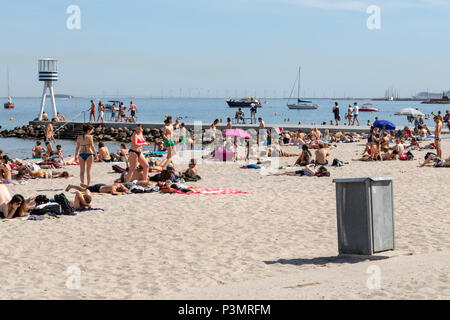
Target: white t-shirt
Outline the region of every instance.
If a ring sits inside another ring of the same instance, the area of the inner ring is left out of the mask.
[[[359,107],[360,106],[356,105],[355,104],[353,114],[356,115],[358,115],[359,111]]]

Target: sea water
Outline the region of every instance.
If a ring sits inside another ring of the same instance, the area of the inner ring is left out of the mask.
[[[131,100],[137,105],[137,122],[163,122],[165,115],[171,115],[174,119],[182,116],[182,122],[190,123],[197,120],[210,125],[216,118],[225,123],[227,117],[233,118],[237,108],[228,108],[225,99],[210,98],[120,98],[127,107],[127,114],[129,114],[128,108]],[[287,107],[287,99],[261,99],[264,107],[258,108],[256,116],[263,118],[266,124],[296,124],[300,121],[304,124],[320,124],[324,122],[330,123],[334,118],[332,111],[335,99],[311,99],[320,107],[316,110],[292,110]],[[376,113],[360,112],[359,119],[361,126],[366,124],[369,119],[372,123],[376,116],[381,119],[390,121],[399,126],[411,125],[404,116],[394,116],[395,112],[403,108],[417,108],[425,114],[441,110],[444,114],[447,106],[422,104],[418,101],[369,101],[380,110]],[[29,121],[35,119],[38,115],[40,107],[40,98],[14,98],[15,109],[0,109],[0,122],[1,130],[27,125]],[[89,121],[90,98],[73,98],[71,99],[56,99],[57,108],[61,115],[64,115],[67,121]],[[29,156],[35,141],[24,139],[0,138],[0,148],[6,153],[16,156]],[[350,103],[357,102],[361,108],[369,100],[336,100],[340,103],[341,125],[345,121],[344,116]],[[68,152],[73,154],[76,145],[71,141],[58,141]],[[51,104],[47,98],[46,113],[52,118]],[[118,143],[106,143],[112,152],[117,149]],[[433,126],[432,118],[424,121],[426,125]],[[248,108],[244,108],[245,116],[249,117],[251,112]],[[103,98],[103,102],[108,103],[109,98]]]

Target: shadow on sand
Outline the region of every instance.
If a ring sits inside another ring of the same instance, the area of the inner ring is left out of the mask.
[[[391,257],[385,256],[369,256],[361,255],[363,256],[349,255],[340,255],[342,256],[321,257],[306,259],[299,258],[297,259],[281,259],[274,261],[264,261],[264,263],[269,265],[274,264],[283,264],[299,266],[306,265],[325,265],[329,264],[358,263],[366,261],[374,261],[383,260]]]

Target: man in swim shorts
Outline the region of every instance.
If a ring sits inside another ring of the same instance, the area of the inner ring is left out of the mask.
[[[56,125],[57,121],[57,119],[56,118],[52,118],[51,123],[48,124],[46,128],[45,137],[44,141],[47,148],[47,152],[50,156],[53,150],[52,147],[50,140],[54,140],[53,141],[56,145],[56,141],[54,138],[54,126]]]
[[[434,120],[436,124],[435,131],[435,146],[438,158],[442,158],[442,152],[441,139],[442,141],[441,135],[443,124],[442,120],[440,116],[434,116]]]
[[[69,185],[66,189],[67,192],[71,190],[71,189],[75,189],[81,192],[86,192],[84,191],[88,190],[93,193],[109,193],[113,195],[118,195],[121,193],[128,193],[131,191],[130,190],[120,183],[114,183],[116,184],[109,185],[101,184],[97,184],[86,188],[79,186],[73,185]]]
[[[167,156],[167,161],[169,161],[172,157],[175,144],[172,137],[173,135],[173,126],[172,124],[173,120],[171,116],[168,116],[166,120],[164,121],[165,125],[163,129],[163,133],[164,145],[166,148],[168,153]]]

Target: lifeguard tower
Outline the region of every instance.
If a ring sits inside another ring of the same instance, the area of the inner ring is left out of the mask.
[[[41,106],[39,115],[38,120],[41,121],[44,110],[46,100],[47,88],[49,89],[50,97],[52,102],[53,112],[53,117],[57,117],[57,113],[55,100],[53,86],[53,82],[58,80],[58,68],[56,59],[46,58],[48,59],[39,59],[39,81],[44,81],[44,86],[42,98],[41,102]]]

